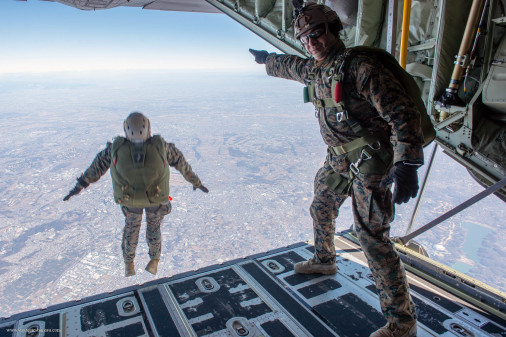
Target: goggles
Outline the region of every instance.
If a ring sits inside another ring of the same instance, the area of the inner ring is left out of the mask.
[[[305,45],[309,44],[309,40],[312,39],[317,39],[322,36],[325,32],[325,30],[323,29],[319,29],[317,30],[312,32],[306,35],[300,37],[300,41]]]

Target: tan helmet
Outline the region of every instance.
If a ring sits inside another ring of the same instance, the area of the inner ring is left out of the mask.
[[[134,143],[140,143],[145,141],[151,137],[150,123],[149,119],[139,112],[133,112],[124,120],[124,129],[126,137],[128,140]]]
[[[332,24],[336,25],[338,31],[342,30],[343,28],[341,21],[336,12],[326,5],[309,2],[304,7],[294,9],[294,28],[295,36],[298,40],[301,35],[324,23],[327,32],[329,31],[328,26]]]

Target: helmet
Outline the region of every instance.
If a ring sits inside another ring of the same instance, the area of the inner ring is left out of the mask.
[[[337,26],[337,32],[343,29],[342,24],[336,12],[326,5],[313,3],[311,2],[300,8],[295,8],[294,13],[295,18],[294,25],[295,36],[298,40],[301,35],[324,23],[327,31],[328,31],[328,25],[333,24]]]
[[[136,143],[140,143],[145,141],[151,136],[150,123],[149,119],[139,112],[133,112],[124,120],[124,129],[126,137],[129,141]]]

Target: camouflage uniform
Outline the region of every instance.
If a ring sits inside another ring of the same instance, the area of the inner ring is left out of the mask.
[[[405,161],[413,163],[423,164],[423,137],[420,127],[420,116],[413,103],[396,77],[377,60],[370,56],[361,54],[354,57],[350,62],[343,81],[345,108],[349,113],[365,130],[381,139],[381,147],[391,154],[390,164]],[[410,296],[404,268],[396,251],[389,237],[390,223],[394,217],[394,207],[389,186],[380,186],[387,173],[387,168],[383,167],[380,171],[367,174],[359,173],[353,180],[349,194],[351,198],[356,232],[375,279],[382,310],[387,320],[392,323],[413,321],[416,317],[416,311]],[[335,155],[328,150],[326,165],[319,169],[314,181],[314,198],[309,210],[313,219],[315,243],[315,253],[313,261],[317,263],[335,263],[335,247],[334,243],[335,223],[340,207],[348,195],[338,195],[325,184],[328,175],[335,172],[348,177],[350,162],[347,154]],[[310,73],[314,74],[315,96],[320,99],[331,97],[331,87],[330,70],[335,67],[335,59],[342,63],[345,47],[341,40],[337,42],[326,59],[317,64],[314,58],[306,59],[291,55],[269,54],[266,60],[267,75],[294,80],[310,86]],[[315,116],[318,120],[321,134],[325,143],[330,146],[338,146],[351,142],[359,137],[346,122],[338,122],[336,107],[321,107],[315,109]]]
[[[161,237],[160,226],[164,216],[170,213],[172,207],[169,201],[160,205],[145,208],[147,225],[146,232],[146,238],[149,248],[149,253],[150,259],[159,259],[161,251]],[[121,206],[122,211],[125,216],[125,225],[122,242],[122,250],[125,263],[134,261],[135,253],[138,241],[142,218],[143,208],[136,208]],[[188,163],[179,149],[177,149],[173,143],[168,143],[164,141],[167,160],[169,165],[176,168],[183,176],[188,181],[196,188],[203,185]],[[88,183],[93,183],[99,180],[108,170],[111,164],[111,155],[112,143],[108,142],[105,149],[99,152],[88,169],[83,174],[81,178]]]

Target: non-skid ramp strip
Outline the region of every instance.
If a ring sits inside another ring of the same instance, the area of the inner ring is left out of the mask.
[[[10,337],[14,335],[15,323],[11,323],[1,326],[0,327],[0,337]]]
[[[261,324],[261,327],[271,336],[295,337],[296,337],[283,323],[278,320],[273,320],[275,321],[271,321]]]
[[[148,313],[148,319],[152,329],[161,337],[179,337],[181,336],[164,302],[158,287],[155,287],[148,290],[141,289],[139,292],[142,302],[145,307],[146,313]]]
[[[236,265],[232,265],[193,273],[185,277],[169,281],[149,289],[139,291],[143,303],[155,300],[153,304],[146,304],[146,313],[154,332],[161,336],[172,336],[170,333],[166,333],[163,324],[167,324],[166,320],[171,320],[170,326],[179,331],[174,336],[211,336],[215,337],[246,336],[256,337],[261,336],[308,336],[302,333],[295,323],[290,321],[284,313],[269,299],[261,295],[264,291],[259,287],[248,282],[244,278],[251,279],[249,275]]]
[[[354,287],[350,287],[350,280],[341,275],[305,274],[299,274],[293,273],[293,265],[297,262],[306,260],[300,254],[307,255],[306,250],[311,253],[312,247],[304,247],[295,251],[282,252],[278,255],[262,258],[258,261],[268,274],[272,276],[284,288],[288,288],[295,298],[305,306],[335,333],[341,337],[369,336],[373,332],[387,323],[381,313],[368,303],[352,292],[360,284],[368,284],[372,281],[365,279],[367,271],[363,266],[349,261],[345,263],[340,261],[340,273],[345,273],[348,277],[353,278],[355,283]],[[274,262],[280,265],[284,268],[272,268]],[[291,264],[287,265],[289,260]]]
[[[336,335],[332,332],[314,316],[306,308],[275,281],[260,268],[255,263],[251,262],[240,266],[249,273],[264,289],[268,291],[271,296],[281,305],[282,305],[287,312],[312,335],[316,337],[335,337]]]
[[[182,316],[198,336],[203,336],[226,329],[231,324],[236,321],[237,330],[251,330],[255,327],[249,327],[249,322],[267,314],[271,314],[272,310],[246,282],[231,268],[226,268],[209,273],[196,275],[188,279],[168,284],[167,290],[172,293]],[[240,318],[244,318],[248,321],[241,323]],[[239,325],[243,325],[242,329]]]
[[[148,332],[143,319],[143,311],[133,292],[128,292],[113,296],[106,296],[96,300],[92,300],[76,305],[68,305],[58,310],[46,312],[40,310],[38,315],[29,315],[18,320],[15,324],[0,328],[0,337],[40,336],[49,337],[71,336],[88,337],[100,336],[113,337],[131,337],[148,336]]]
[[[352,293],[348,293],[335,299],[330,300],[315,306],[314,311],[318,313],[341,337],[368,336],[376,330],[385,325],[385,320],[381,314],[358,297]]]
[[[139,290],[139,295],[154,336],[224,336],[315,337],[332,337],[336,336],[311,310],[303,305],[295,298],[253,260],[247,260],[238,264],[206,271],[198,272],[189,276]]]

